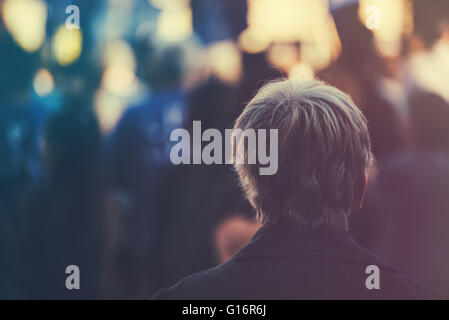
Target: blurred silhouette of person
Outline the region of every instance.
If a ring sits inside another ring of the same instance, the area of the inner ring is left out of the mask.
[[[437,93],[447,100],[449,99],[449,91],[446,84],[449,80],[449,65],[446,58],[449,54],[449,5],[447,1],[431,0],[426,2],[418,1],[414,1],[414,32],[412,36],[407,39],[403,71],[403,80],[409,96],[417,91],[429,91]]]
[[[162,241],[159,247],[163,248],[161,257],[164,266],[160,272],[158,287],[167,286],[194,272],[215,266],[228,258],[242,247],[247,244],[259,226],[252,215],[253,211],[241,192],[237,178],[229,166],[210,166],[202,164],[194,166],[169,167],[162,176],[156,203],[159,212],[164,212],[164,228],[159,229]],[[231,128],[252,94],[265,84],[260,79],[270,80],[279,77],[280,72],[269,64],[265,53],[255,54],[242,53],[242,72],[240,77],[233,82],[226,82],[218,76],[212,75],[189,92],[186,127],[190,132],[193,121],[200,121],[203,129],[212,128],[220,130]],[[172,200],[173,195],[179,195],[175,204]],[[184,261],[181,265],[178,261]]]
[[[240,114],[244,107],[251,99],[256,92],[267,82],[278,78],[284,76],[281,71],[269,63],[266,52],[254,54],[243,52],[243,73],[242,78],[239,84],[239,95],[238,100],[233,108],[235,113],[235,119]]]
[[[207,45],[216,41],[228,40],[229,39],[236,41],[239,35],[247,26],[247,2],[238,0],[220,0],[212,2],[205,0],[196,0],[191,2],[192,9],[193,27],[196,33],[203,43]]]
[[[348,215],[361,209],[367,183],[367,170],[372,159],[370,140],[366,120],[361,112],[347,95],[335,88],[318,81],[301,82],[290,79],[269,84],[262,88],[250,102],[236,122],[234,129],[278,129],[278,171],[272,175],[260,175],[261,164],[234,164],[244,191],[263,225],[253,238],[251,242],[225,263],[213,268],[193,274],[167,289],[163,289],[155,295],[155,299],[376,299],[420,299],[443,298],[438,292],[417,283],[389,266],[356,243],[348,233]],[[379,269],[382,285],[371,291],[367,285],[367,267],[374,265]]]
[[[342,51],[339,58],[327,68],[319,72],[318,76],[343,91],[348,93],[354,100],[357,106],[361,108],[368,120],[370,133],[373,145],[373,152],[377,160],[381,160],[399,151],[406,146],[406,135],[403,124],[395,107],[387,98],[383,96],[380,88],[381,80],[392,76],[391,71],[384,59],[379,54],[375,46],[375,41],[373,33],[365,27],[359,19],[358,12],[358,3],[349,2],[332,12],[341,43]]]
[[[449,105],[442,97],[430,92],[419,91],[412,94],[410,101],[410,123],[412,135],[415,146],[418,150],[433,152],[442,152],[444,153],[449,151]]]
[[[158,177],[161,170],[169,164],[170,133],[173,129],[182,127],[184,120],[186,94],[181,84],[184,76],[183,56],[184,52],[182,47],[174,45],[156,47],[152,42],[139,41],[135,44],[138,75],[147,87],[147,93],[142,102],[127,109],[114,130],[106,141],[105,159],[108,165],[108,181],[112,194],[108,199],[115,215],[112,219],[116,222],[118,236],[112,245],[110,259],[112,265],[110,286],[107,290],[112,298],[146,298],[157,289],[154,283],[158,277],[149,277],[147,270],[156,270],[158,266],[156,257],[161,249],[156,245],[159,226],[158,221],[160,213],[153,209]]]
[[[423,47],[430,50],[434,44],[442,37],[444,24],[449,23],[449,3],[444,0],[431,0],[427,1],[413,0],[413,18],[414,32]]]
[[[96,118],[88,108],[67,106],[55,113],[47,123],[44,138],[43,155],[47,170],[47,177],[41,184],[33,189],[24,197],[19,226],[20,254],[20,280],[24,290],[24,297],[32,299],[94,299],[99,297],[100,277],[104,233],[103,224],[103,202],[100,159],[101,138]],[[66,290],[66,268],[69,264],[79,266],[81,277],[81,290]]]
[[[449,294],[449,277],[447,271],[449,267],[449,240],[446,228],[449,223],[449,200],[447,196],[447,191],[449,187],[449,105],[444,99],[433,93],[418,91],[411,96],[410,103],[410,124],[414,144],[414,148],[397,156],[386,163],[384,167],[379,170],[378,177],[372,189],[378,196],[376,200],[376,209],[383,214],[378,217],[378,241],[372,249],[395,267],[419,280]]]
[[[382,83],[384,79],[392,79],[394,75],[383,57],[379,55],[375,45],[375,39],[373,33],[365,27],[359,18],[358,12],[359,8],[358,3],[348,2],[335,9],[332,13],[341,42],[342,50],[340,57],[326,69],[319,72],[318,76],[350,95],[358,107],[362,110],[368,121],[373,153],[376,160],[372,168],[382,167],[384,162],[402,152],[408,147],[409,140],[406,123],[398,107],[382,92]],[[370,249],[377,244],[378,238],[379,214],[380,214],[376,207],[378,193],[372,190],[366,200],[366,205],[361,214],[350,216],[350,230],[352,235],[363,245]],[[366,209],[369,208],[369,214],[365,214]]]
[[[229,218],[237,218],[252,230],[252,210],[242,194],[238,184],[238,180],[230,166],[208,165],[203,164],[191,166],[170,166],[161,171],[158,176],[157,189],[155,199],[155,211],[158,217],[158,246],[160,250],[159,258],[161,262],[161,268],[157,274],[158,288],[172,284],[181,278],[196,271],[211,267],[220,262],[222,258],[223,248],[233,241],[229,237],[216,241],[221,228],[230,222]],[[212,76],[191,91],[187,101],[187,130],[191,131],[193,121],[200,121],[203,129],[212,128],[223,130],[231,127],[239,109],[236,110],[235,103],[239,98],[240,91],[238,85],[225,83]]]
[[[19,289],[14,281],[15,277],[18,251],[16,239],[17,233],[15,229],[20,196],[31,186],[37,183],[42,175],[42,164],[39,155],[39,142],[43,125],[48,115],[48,111],[42,106],[32,99],[30,92],[33,76],[37,68],[37,55],[25,52],[13,39],[6,29],[1,18],[0,19],[0,120],[0,251],[5,253],[0,263],[0,281],[2,285],[0,289],[0,297],[7,298],[20,297]]]
[[[0,19],[0,50],[1,54],[0,65],[2,72],[0,76],[0,205],[12,209],[17,201],[17,198],[27,185],[37,178],[40,174],[39,148],[38,143],[40,131],[47,116],[47,112],[43,107],[32,101],[29,94],[33,76],[37,66],[37,59],[35,54],[25,53],[5,30]]]

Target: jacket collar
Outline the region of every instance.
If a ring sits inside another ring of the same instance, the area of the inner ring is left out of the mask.
[[[337,230],[323,227],[312,231],[301,231],[293,225],[285,222],[270,226],[264,226],[259,229],[249,244],[242,248],[233,258],[234,260],[259,259],[267,259],[279,257],[292,257],[326,259],[337,260],[348,263],[362,263],[367,265],[374,264],[396,271],[391,267],[385,264],[382,260],[359,245],[346,230]]]

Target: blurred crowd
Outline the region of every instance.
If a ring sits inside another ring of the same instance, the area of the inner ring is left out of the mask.
[[[174,283],[187,275],[225,261],[250,240],[259,226],[239,187],[237,178],[230,165],[172,165],[169,160],[170,132],[176,128],[190,129],[193,120],[201,120],[203,128],[231,129],[234,121],[255,92],[266,82],[280,77],[319,78],[350,94],[368,119],[375,157],[364,209],[351,218],[350,230],[354,238],[398,269],[449,294],[449,168],[449,3],[444,0],[369,0],[365,1],[255,0],[0,0],[0,298],[50,298],[73,299],[91,298],[148,299],[156,290]],[[76,264],[81,270],[81,290],[71,292],[65,288],[65,267]],[[77,5],[80,10],[80,29],[68,29],[65,25],[68,5]],[[371,4],[379,7],[378,26],[366,15]]]

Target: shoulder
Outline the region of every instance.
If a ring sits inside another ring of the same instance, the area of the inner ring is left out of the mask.
[[[432,300],[445,299],[445,295],[429,286],[421,283],[400,271],[369,251],[362,247],[359,247],[366,259],[366,263],[363,265],[371,265],[378,266],[379,268],[380,290],[370,290],[371,292],[369,296],[376,299],[382,298],[383,299],[403,299]],[[369,274],[366,268],[364,277],[367,278]]]
[[[401,273],[395,277],[398,281],[395,289],[400,289],[397,287],[402,287],[403,291],[407,292],[408,296],[406,297],[407,299],[424,300],[446,300],[448,297],[443,293],[431,287],[417,281],[413,279],[408,276]],[[401,289],[397,291],[402,291]]]
[[[159,290],[152,298],[154,300],[218,300],[231,296],[228,294],[226,277],[224,274],[228,266],[226,263],[216,267],[193,274],[181,280],[173,286]]]
[[[378,274],[379,288],[376,290],[368,290],[368,299],[409,300],[442,300],[447,298],[444,293],[441,292],[414,279],[380,260]],[[368,272],[365,276],[367,282],[369,277],[370,279]]]

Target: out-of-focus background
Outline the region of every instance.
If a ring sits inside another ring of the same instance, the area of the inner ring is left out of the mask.
[[[0,299],[56,298],[63,299],[98,298],[131,299],[149,298],[157,289],[174,283],[189,274],[215,265],[226,260],[249,240],[259,226],[253,219],[253,211],[241,194],[236,176],[229,165],[173,165],[169,160],[169,134],[175,128],[191,129],[192,120],[202,120],[202,128],[232,129],[233,122],[258,88],[268,81],[281,77],[304,79],[319,78],[349,93],[368,118],[376,161],[370,172],[370,182],[365,209],[352,217],[350,231],[359,242],[397,268],[425,283],[449,294],[449,86],[449,2],[444,0],[84,0],[0,0]],[[81,289],[69,291],[65,286],[65,267],[76,264],[81,270]]]

